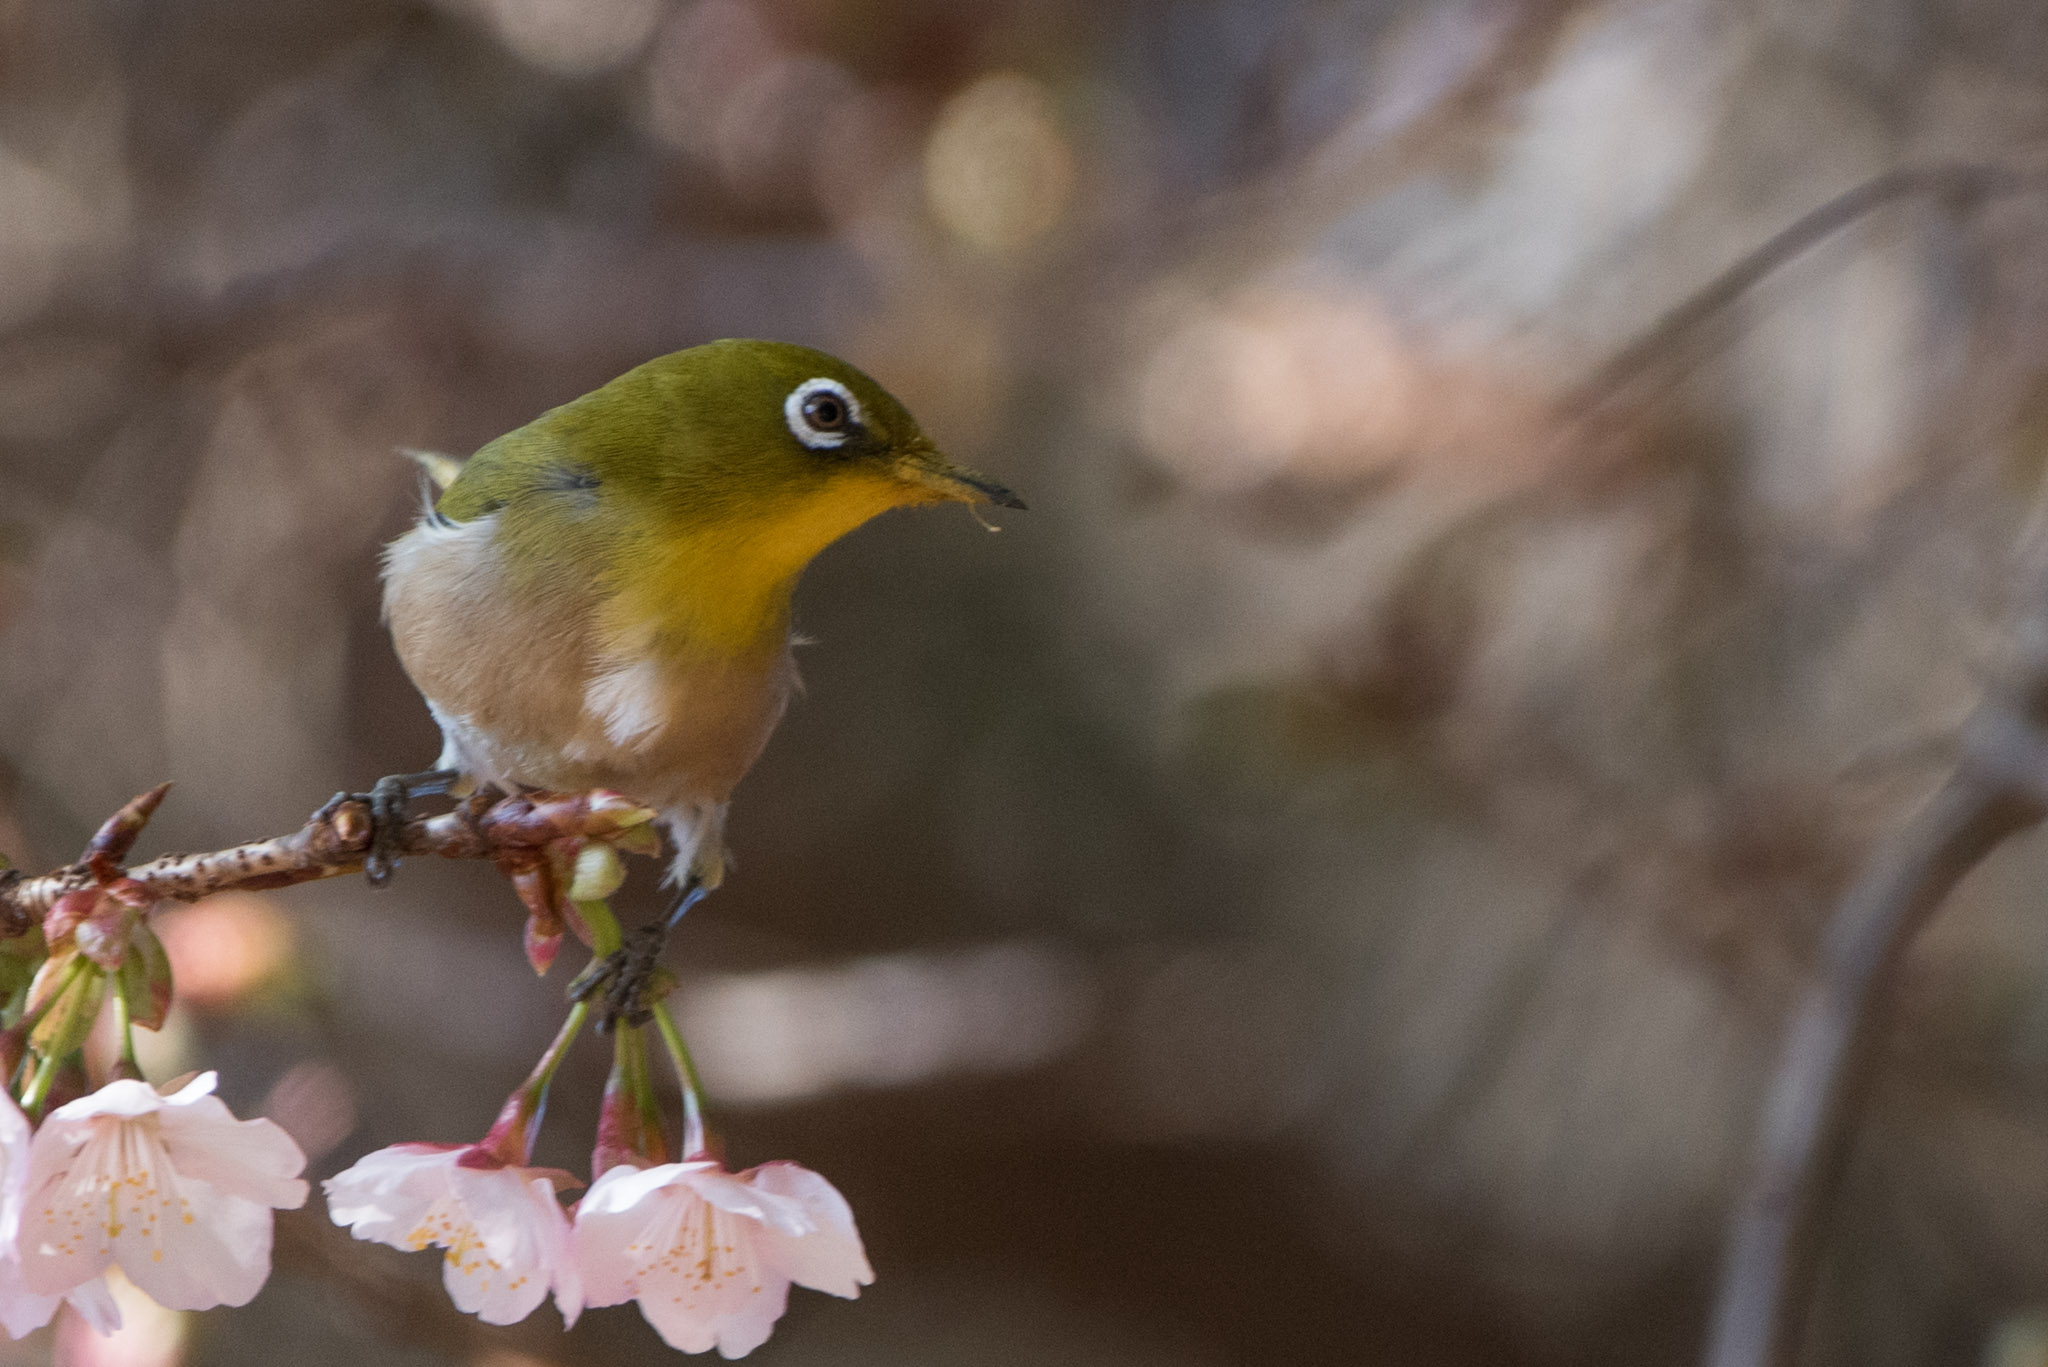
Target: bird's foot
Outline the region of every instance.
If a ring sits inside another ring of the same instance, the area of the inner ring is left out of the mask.
[[[667,935],[683,915],[710,890],[693,875],[686,883],[677,900],[661,920],[628,933],[619,949],[593,960],[568,986],[567,995],[572,1002],[599,1000],[599,1032],[611,1033],[620,1021],[635,1027],[647,1024],[654,1017],[649,991],[658,976],[658,963]]]
[[[666,936],[664,925],[643,926],[627,934],[621,948],[593,961],[568,987],[571,1001],[597,1000],[599,1032],[610,1034],[621,1020],[631,1026],[645,1025],[654,1014],[646,998]]]
[[[365,879],[373,886],[385,886],[399,862],[411,802],[418,798],[451,793],[462,780],[460,771],[450,769],[384,776],[366,793],[338,793],[314,815],[317,820],[329,814],[343,802],[356,801],[368,805],[371,817],[371,836],[364,864]]]

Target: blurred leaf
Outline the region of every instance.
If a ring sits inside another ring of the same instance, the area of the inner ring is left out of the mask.
[[[173,979],[170,959],[161,941],[146,922],[138,921],[129,933],[128,951],[121,961],[116,976],[117,986],[130,1018],[135,1024],[151,1030],[161,1030],[173,996]]]
[[[0,952],[0,1019],[17,1020],[42,959],[40,953],[34,955],[12,952]],[[16,941],[4,942],[10,946],[30,938],[25,936]],[[37,936],[37,947],[40,948],[40,940]]]

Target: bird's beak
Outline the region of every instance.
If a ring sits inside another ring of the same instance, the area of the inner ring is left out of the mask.
[[[898,459],[895,465],[896,474],[905,482],[935,494],[941,499],[972,503],[988,502],[1005,508],[1026,509],[1026,504],[1017,494],[993,479],[967,468],[952,464],[933,447],[921,445],[911,449]]]

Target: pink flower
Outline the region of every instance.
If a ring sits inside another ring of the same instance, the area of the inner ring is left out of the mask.
[[[552,1288],[565,1325],[574,1323],[582,1307],[581,1284],[571,1252],[568,1220],[554,1194],[556,1183],[576,1180],[554,1170],[506,1164],[477,1146],[402,1144],[376,1151],[324,1183],[331,1218],[356,1236],[413,1251],[434,1247],[444,1248],[444,1284],[457,1307],[492,1324],[512,1324],[532,1313]]]
[[[850,1299],[874,1279],[847,1203],[824,1178],[790,1162],[770,1163],[735,1176],[710,1160],[642,1167],[618,1166],[605,1171],[578,1205],[574,1228],[576,1256],[584,1278],[587,1305],[605,1306],[637,1298],[643,1314],[669,1345],[689,1353],[716,1348],[728,1359],[743,1356],[765,1341],[785,1307],[791,1282]]]
[[[166,1308],[195,1310],[248,1303],[266,1281],[270,1268],[274,1208],[296,1208],[307,1198],[303,1153],[271,1120],[238,1121],[212,1093],[217,1076],[209,1071],[168,1097],[137,1080],[118,1080],[51,1113],[33,1139],[19,1223],[19,1247],[25,1284],[37,1296],[74,1293],[117,1263],[134,1284]]]
[[[68,1299],[92,1327],[105,1334],[120,1326],[120,1317],[105,1281],[98,1276],[74,1288],[64,1296],[35,1294],[25,1283],[18,1247],[22,1205],[29,1168],[31,1125],[12,1097],[0,1088],[0,1323],[11,1338],[18,1339],[49,1322],[59,1304]]]

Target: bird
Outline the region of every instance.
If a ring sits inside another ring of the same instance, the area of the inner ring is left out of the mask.
[[[677,900],[660,931],[725,877],[725,816],[734,787],[759,757],[797,688],[791,601],[801,572],[826,545],[892,508],[953,502],[1024,508],[1011,489],[944,456],[895,397],[856,367],[818,350],[783,342],[728,338],[658,357],[482,446],[426,501],[417,522],[384,550],[383,608],[397,656],[440,730],[443,744],[433,770],[381,779],[371,797],[376,840],[365,872],[381,883],[396,863],[395,832],[411,799],[435,793],[614,790],[654,810],[668,838]],[[632,998],[661,944],[658,932],[640,941],[638,970],[612,964],[614,1014],[635,1010]]]

